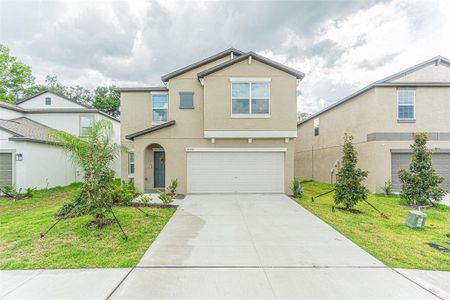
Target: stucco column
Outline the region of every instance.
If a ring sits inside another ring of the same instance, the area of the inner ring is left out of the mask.
[[[145,188],[145,184],[144,181],[145,177],[144,172],[144,164],[145,146],[139,143],[135,143],[135,147],[134,151],[135,155],[135,171],[134,184],[136,188],[137,188],[139,192],[144,192]]]

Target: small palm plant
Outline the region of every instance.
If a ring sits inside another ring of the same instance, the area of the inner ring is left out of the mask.
[[[93,123],[86,135],[81,136],[77,136],[62,131],[52,132],[50,136],[54,142],[58,144],[71,157],[72,161],[82,169],[84,175],[79,196],[72,205],[67,205],[63,206],[79,212],[79,214],[90,214],[100,222],[105,221],[107,215],[111,210],[113,202],[112,192],[113,192],[112,186],[114,177],[114,172],[111,167],[111,163],[118,158],[121,150],[121,146],[111,141],[112,133],[112,123],[104,119]]]

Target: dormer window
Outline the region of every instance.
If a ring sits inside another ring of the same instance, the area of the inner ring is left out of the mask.
[[[231,79],[232,91],[231,90],[232,98],[232,116],[237,118],[248,117],[259,118],[270,117],[270,79],[251,79],[247,80],[238,78],[236,79]]]
[[[51,97],[46,97],[45,100],[45,105],[51,105]]]

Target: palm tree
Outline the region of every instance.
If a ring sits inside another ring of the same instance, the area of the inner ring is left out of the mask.
[[[114,177],[114,172],[111,167],[111,163],[118,158],[122,147],[111,140],[113,132],[111,122],[105,119],[94,122],[85,135],[77,136],[61,131],[50,132],[50,137],[56,143],[69,155],[72,161],[82,169],[83,173],[83,180],[79,196],[74,206],[79,206],[76,211],[91,215],[99,221],[105,221],[107,214],[111,211],[112,203],[112,191],[111,187]]]

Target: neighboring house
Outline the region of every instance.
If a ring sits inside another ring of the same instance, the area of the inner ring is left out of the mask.
[[[42,188],[69,184],[80,179],[75,167],[66,154],[50,140],[48,133],[53,130],[61,130],[79,136],[88,129],[93,122],[102,118],[106,118],[112,122],[114,133],[114,141],[120,144],[120,124],[119,120],[100,111],[80,104],[62,96],[46,91],[21,101],[14,105],[0,102],[0,186],[9,185],[24,189],[30,187]],[[113,166],[118,177],[120,173],[120,159]]]
[[[296,87],[305,74],[251,52],[245,53],[235,49],[229,49],[161,77],[165,87],[121,88],[121,140],[131,150],[128,156],[122,159],[122,176],[124,180],[133,179],[136,187],[141,191],[167,187],[172,179],[179,179],[178,193],[288,193],[294,173],[294,139],[296,135]]]
[[[295,177],[313,179],[324,182],[335,182],[337,172],[340,167],[344,132],[354,136],[354,143],[359,155],[359,167],[370,172],[365,184],[372,192],[379,191],[387,179],[391,179],[396,193],[402,188],[398,178],[398,171],[403,168],[407,168],[410,162],[411,152],[409,146],[412,142],[411,132],[428,132],[428,147],[433,149],[433,164],[439,174],[445,178],[443,187],[450,190],[450,61],[439,56],[376,82],[339,101],[298,123],[298,137],[296,141],[295,160]]]

